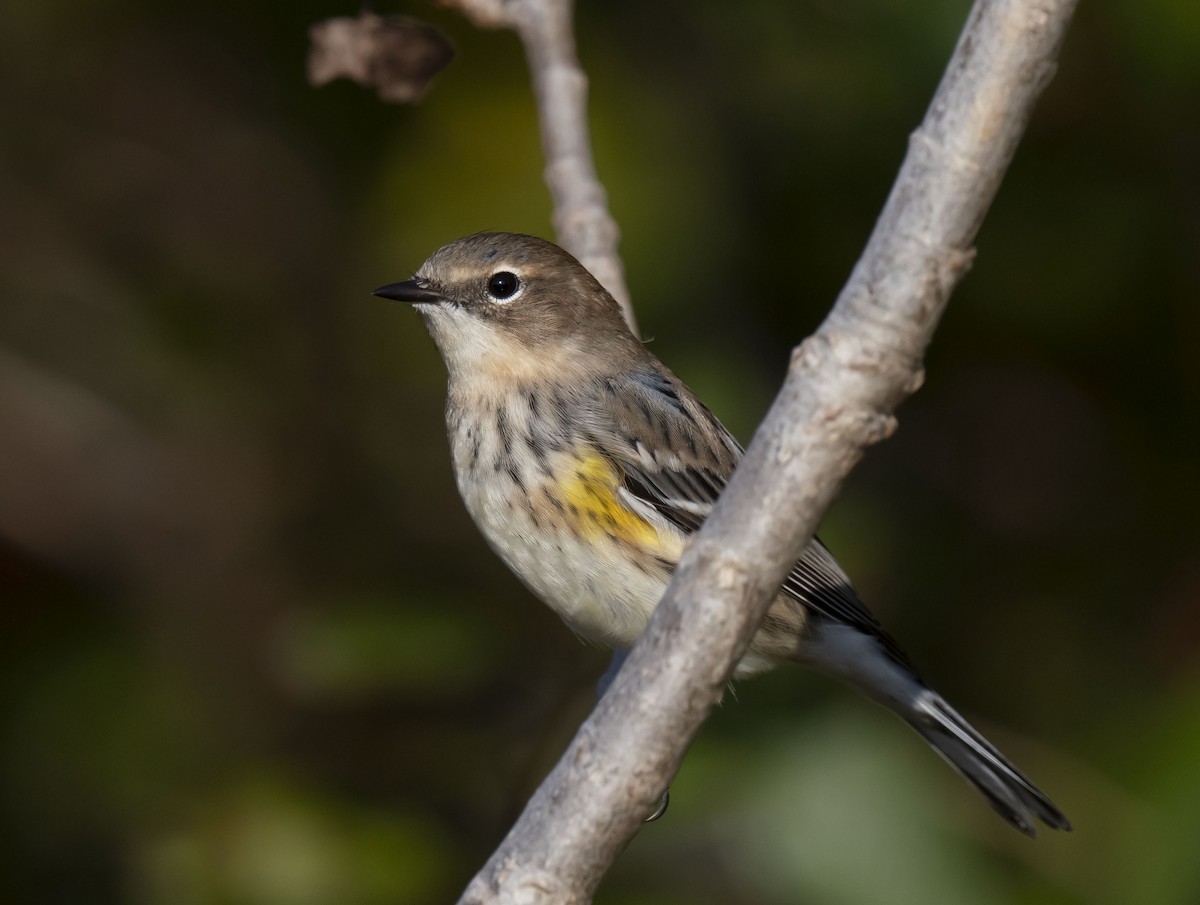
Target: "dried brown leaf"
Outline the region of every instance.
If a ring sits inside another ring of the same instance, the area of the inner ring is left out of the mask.
[[[341,17],[324,20],[309,27],[310,49],[308,60],[308,80],[316,87],[345,76],[363,86],[375,86],[382,100],[393,103],[413,103],[423,96],[431,81],[452,59],[454,51],[449,41],[436,28],[410,18],[396,15],[383,16],[365,11],[356,17]]]

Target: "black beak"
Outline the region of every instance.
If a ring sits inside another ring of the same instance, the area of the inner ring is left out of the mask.
[[[435,304],[444,300],[442,295],[434,290],[422,285],[422,281],[415,279],[385,285],[375,290],[371,294],[382,298],[415,304]]]

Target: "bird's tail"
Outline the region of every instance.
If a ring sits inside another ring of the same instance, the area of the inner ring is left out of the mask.
[[[982,793],[991,806],[1015,827],[1030,836],[1035,836],[1037,819],[1055,829],[1070,830],[1070,822],[1042,792],[942,698],[919,679],[895,643],[877,625],[861,621],[856,624],[828,619],[812,623],[812,633],[798,660],[845,681],[902,717],[957,771]]]
[[[1044,793],[1039,789],[985,738],[935,692],[923,687],[913,701],[911,709],[898,710],[901,716],[958,772],[978,789],[997,812],[1024,833],[1032,837],[1036,835],[1035,818],[1055,829],[1071,830],[1070,822]]]

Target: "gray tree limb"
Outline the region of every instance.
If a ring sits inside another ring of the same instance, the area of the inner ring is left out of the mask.
[[[923,354],[953,288],[971,264],[973,240],[1027,123],[1035,102],[1048,80],[1076,0],[977,0],[924,120],[911,137],[907,154],[869,243],[820,330],[795,350],[786,382],[714,512],[685,552],[666,594],[621,672],[503,842],[461,897],[461,903],[575,903],[588,901],[617,854],[630,841],[676,771],[687,747],[714,704],[787,571],[799,556],[845,476],[867,447],[892,432],[894,407],[921,384]],[[563,0],[461,3],[488,6],[520,23],[544,8],[547,16],[563,15]]]
[[[596,173],[586,112],[587,79],[577,59],[572,24],[572,0],[446,0],[446,5],[457,7],[481,27],[512,27],[522,39],[530,67],[546,164],[544,173],[553,201],[553,223],[557,240],[583,264],[617,300],[631,329],[637,334],[636,320],[617,247],[620,237],[618,226],[608,210],[606,193]]]

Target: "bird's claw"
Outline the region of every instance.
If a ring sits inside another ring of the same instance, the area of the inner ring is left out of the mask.
[[[670,800],[669,788],[664,790],[657,808],[653,813],[644,820],[645,823],[655,822],[665,814],[668,808]]]

